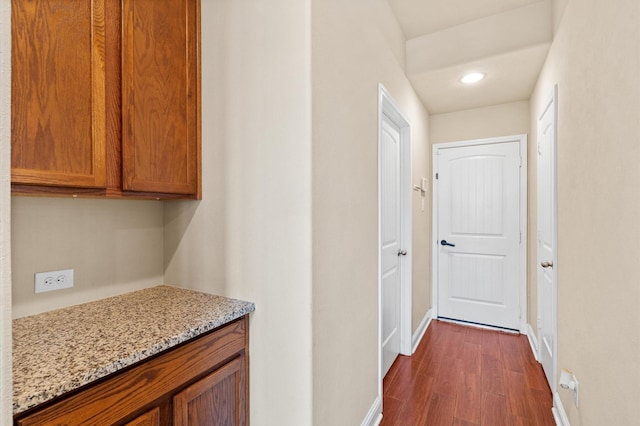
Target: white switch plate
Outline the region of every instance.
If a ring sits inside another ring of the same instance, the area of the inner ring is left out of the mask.
[[[39,293],[69,288],[73,287],[74,269],[64,269],[66,270],[61,270],[37,273],[35,275],[35,293]]]
[[[420,186],[422,191],[424,192],[428,192],[428,182],[427,178],[423,178],[425,177],[421,178],[421,182]]]

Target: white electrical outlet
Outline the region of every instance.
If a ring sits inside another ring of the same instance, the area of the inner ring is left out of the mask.
[[[69,288],[73,287],[74,269],[67,269],[65,270],[61,270],[38,273],[35,274],[35,293],[39,293]]]
[[[579,383],[576,377],[569,369],[563,368],[561,372],[559,383],[560,387],[564,389],[571,390],[573,395],[573,400],[576,407],[579,407]]]

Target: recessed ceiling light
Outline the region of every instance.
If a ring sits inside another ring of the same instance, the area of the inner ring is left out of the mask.
[[[467,84],[471,84],[476,83],[484,79],[486,75],[486,74],[478,72],[473,72],[467,74],[460,79],[461,82]]]

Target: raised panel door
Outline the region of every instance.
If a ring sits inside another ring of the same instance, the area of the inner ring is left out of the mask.
[[[104,56],[105,36],[103,0],[43,0],[23,1],[13,0],[12,5],[12,108],[11,115],[12,155],[12,183],[32,185],[56,185],[85,188],[100,188],[105,186],[106,177],[105,164],[105,61]]]
[[[166,193],[195,194],[199,193],[198,72],[198,49],[197,0],[123,0],[122,85],[123,140],[122,144],[123,164],[123,190]]]
[[[557,256],[555,252],[557,243],[557,164],[556,160],[557,140],[557,89],[556,87],[538,118],[537,203],[537,264],[538,310],[539,358],[551,389],[554,393],[557,386],[557,284]]]
[[[226,364],[212,373],[188,387],[174,396],[174,425],[179,426],[238,426],[246,424],[246,402],[245,397],[246,385],[244,355]]]
[[[438,166],[438,315],[440,317],[483,324],[510,329],[519,329],[520,323],[519,269],[520,229],[520,144],[517,140],[510,142],[454,147],[440,149],[437,156]]]
[[[380,180],[381,250],[382,328],[382,373],[384,377],[400,352],[400,316],[401,270],[400,255],[402,251],[401,242],[401,170],[400,166],[401,140],[399,127],[395,124],[385,115],[381,124],[380,149]]]

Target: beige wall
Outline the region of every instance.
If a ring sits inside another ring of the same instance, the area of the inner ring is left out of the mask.
[[[12,390],[11,321],[12,317],[11,298],[11,259],[10,236],[11,199],[10,194],[10,97],[11,94],[10,73],[11,62],[10,57],[11,33],[10,17],[11,0],[0,0],[0,425],[11,425],[12,401],[13,394]]]
[[[569,2],[531,101],[531,124],[535,131],[536,113],[549,96],[555,83],[558,87],[558,367],[572,369],[580,382],[580,409],[574,408],[569,391],[560,390],[559,395],[572,425],[627,425],[637,423],[640,394],[640,217],[640,27],[640,3],[636,0],[619,0],[612,2],[587,0]],[[530,144],[531,193],[535,194],[535,145]],[[535,251],[531,251],[530,280],[535,284]],[[535,203],[530,203],[530,220],[535,224]]]
[[[251,424],[256,425],[312,425],[311,341],[311,220],[310,23],[310,1],[292,0],[202,1],[202,103],[203,201],[165,203],[165,277],[167,283],[195,288],[255,302],[257,311],[251,316],[250,358]]]
[[[312,2],[313,152],[313,377],[314,425],[359,425],[378,396],[378,338],[377,169],[378,83],[383,83],[412,125],[413,177],[415,185],[421,176],[431,177],[428,138],[428,115],[412,89],[396,59],[400,55],[397,40],[401,33],[389,6],[384,0],[351,1],[324,0]],[[430,307],[429,246],[430,236],[430,204],[427,198],[424,212],[420,211],[418,193],[414,191],[413,290],[413,325],[415,329]],[[396,37],[389,37],[390,31],[395,25]]]
[[[440,114],[431,115],[429,119],[429,136],[432,144],[505,136],[529,133],[529,101],[519,101],[480,108]]]
[[[154,201],[29,197],[12,197],[12,251],[13,317],[20,317],[110,296],[163,283],[163,203]],[[70,289],[34,294],[34,273],[69,268],[74,269],[74,287]]]
[[[414,191],[412,197],[412,288],[412,330],[414,342],[418,336],[418,330],[432,306],[431,264],[432,259],[431,242],[432,225],[431,221],[432,203],[432,192],[430,190],[424,194]],[[415,96],[412,89],[405,87],[403,91],[403,106],[411,123],[411,130],[412,181],[413,185],[419,185],[422,177],[427,178],[428,187],[431,188],[433,175],[432,171],[431,150],[431,145],[429,141],[429,119],[427,111]]]

